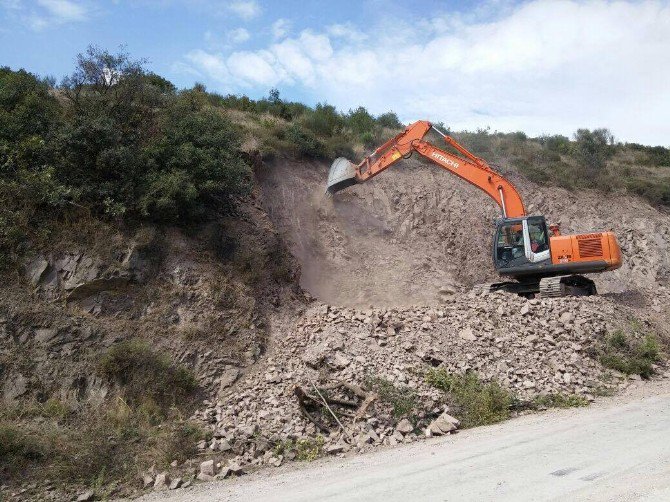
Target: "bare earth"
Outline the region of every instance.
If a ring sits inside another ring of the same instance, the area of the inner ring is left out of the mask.
[[[468,430],[455,435],[358,456],[325,459],[309,464],[294,464],[270,472],[264,471],[233,480],[205,484],[184,490],[151,494],[141,499],[148,501],[164,500],[177,502],[270,500],[274,501],[351,500],[478,500],[584,500],[593,501],[670,500],[670,380],[634,385],[621,395],[601,400],[588,408],[561,410],[526,416],[497,425]]]

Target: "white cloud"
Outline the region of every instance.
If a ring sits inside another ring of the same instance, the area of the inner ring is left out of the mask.
[[[90,10],[83,2],[72,0],[36,0],[33,5],[29,5],[25,2],[17,0],[3,0],[1,5],[5,8],[11,18],[19,22],[28,26],[35,31],[39,31],[49,27],[68,23],[85,21],[89,18]]]
[[[367,34],[361,31],[356,28],[350,23],[343,24],[334,24],[327,27],[326,30],[327,34],[335,38],[341,38],[353,42],[360,42],[368,38]]]
[[[634,2],[594,0],[537,0],[512,7],[503,1],[497,15],[487,11],[484,18],[446,15],[433,17],[428,30],[425,23],[415,25],[398,23],[391,29],[383,22],[364,31],[377,34],[366,39],[353,25],[331,25],[322,32],[305,31],[256,51],[207,54],[227,71],[215,73],[191,60],[195,67],[222,85],[240,92],[271,86],[296,86],[345,110],[360,104],[377,114],[393,108],[405,121],[420,118],[443,121],[455,129],[489,126],[499,130],[523,130],[530,134],[553,133],[569,134],[580,127],[609,127],[621,140],[670,145],[670,7],[667,2],[653,1]]]
[[[248,20],[252,19],[258,16],[261,12],[261,8],[259,4],[254,0],[245,0],[243,1],[236,1],[231,3],[228,7],[230,10],[243,19]]]
[[[81,5],[73,1],[67,0],[37,0],[37,3],[41,6],[54,17],[63,21],[81,21],[86,19],[86,9]]]
[[[283,38],[289,34],[291,28],[291,24],[289,20],[282,18],[275,21],[272,25],[271,29],[273,37],[276,40]]]
[[[238,28],[233,30],[228,33],[228,38],[232,43],[237,44],[245,42],[251,38],[250,33],[246,29],[242,28]]]

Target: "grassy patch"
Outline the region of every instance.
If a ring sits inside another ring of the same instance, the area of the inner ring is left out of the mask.
[[[275,445],[274,451],[276,455],[286,455],[290,452],[295,452],[295,460],[311,462],[323,455],[323,446],[325,441],[323,436],[319,435],[314,439],[303,439],[297,440],[287,439],[280,442]]]
[[[100,374],[119,387],[123,398],[132,408],[163,419],[170,409],[187,404],[193,397],[197,388],[197,384],[193,373],[184,367],[174,364],[167,355],[156,352],[145,342],[138,340],[132,340],[117,344],[108,350],[101,358],[98,367]]]
[[[183,461],[197,454],[195,444],[206,436],[199,425],[180,418],[194,400],[197,389],[194,378],[188,370],[171,361],[168,356],[156,352],[142,342],[133,341],[114,346],[101,356],[98,371],[117,386],[117,396],[98,407],[75,407],[53,398],[43,403],[27,402],[0,409],[0,480],[7,483],[17,482],[37,475],[43,479],[50,479],[62,485],[81,484],[97,488],[104,487],[114,480],[122,483],[132,481],[140,471],[152,465],[165,469],[173,460]]]
[[[378,394],[379,400],[392,406],[392,413],[395,418],[407,417],[413,414],[416,409],[417,403],[417,399],[415,391],[408,387],[403,387],[396,386],[390,381],[382,377],[368,377],[365,382],[367,387],[373,390]]]
[[[533,401],[534,407],[557,408],[566,408],[587,406],[589,402],[585,397],[577,395],[571,394],[552,393],[552,394],[541,395],[536,397]]]
[[[627,333],[620,329],[616,331],[606,338],[599,357],[600,362],[606,367],[628,375],[636,374],[646,379],[650,378],[654,373],[653,365],[661,360],[661,352],[657,338],[652,334]]]
[[[482,381],[477,374],[471,372],[460,375],[452,374],[441,368],[429,369],[426,375],[426,382],[430,385],[445,392],[454,411],[455,416],[461,421],[462,428],[466,428],[495,423],[508,419],[510,415],[510,409],[513,403],[513,395],[507,390],[503,388],[495,381],[487,383]]]

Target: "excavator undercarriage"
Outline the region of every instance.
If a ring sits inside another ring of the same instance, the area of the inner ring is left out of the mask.
[[[478,284],[473,287],[475,293],[481,294],[499,291],[503,291],[516,294],[529,298],[551,298],[567,296],[587,296],[597,294],[597,289],[595,283],[589,278],[579,275],[571,275],[567,276],[544,277],[538,278],[525,278],[524,280],[482,284]]]
[[[333,194],[352,185],[365,182],[387,169],[393,164],[416,153],[482,190],[497,203],[503,215],[496,223],[496,231],[493,238],[493,265],[500,275],[514,280],[476,286],[477,291],[506,291],[529,297],[538,295],[543,298],[592,295],[596,293],[595,282],[580,274],[599,273],[619,268],[622,262],[621,253],[615,234],[611,231],[605,231],[574,235],[561,235],[557,225],[548,226],[542,215],[527,215],[521,196],[512,183],[449,136],[435,128],[428,121],[417,121],[402,132],[382,145],[356,165],[344,158],[335,159],[330,169],[326,192]],[[433,129],[455,153],[438,148],[423,138]]]

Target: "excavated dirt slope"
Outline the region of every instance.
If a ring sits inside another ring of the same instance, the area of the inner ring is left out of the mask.
[[[289,241],[292,251],[302,265],[301,286],[323,301],[339,305],[370,306],[434,305],[444,299],[439,291],[468,289],[472,284],[496,279],[491,262],[492,221],[500,214],[497,206],[479,190],[435,167],[411,159],[396,166],[365,184],[352,187],[331,197],[324,195],[327,166],[318,162],[308,166],[292,162],[278,162],[267,170],[262,180],[263,195],[270,218]],[[593,276],[601,293],[652,289],[658,284],[667,285],[670,281],[670,216],[656,210],[638,198],[589,191],[571,192],[558,188],[539,187],[512,173],[507,173],[517,185],[531,214],[545,214],[550,222],[560,222],[563,233],[576,233],[612,229],[617,233],[625,259],[622,268],[615,272]]]

